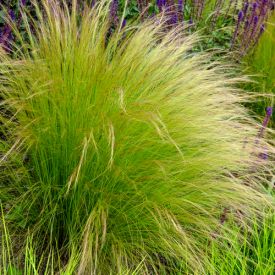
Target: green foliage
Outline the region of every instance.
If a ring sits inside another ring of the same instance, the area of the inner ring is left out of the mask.
[[[275,27],[275,13],[273,13],[266,25],[266,29],[264,33],[260,39],[256,48],[243,60],[242,64],[247,74],[250,74],[253,81],[243,86],[246,91],[254,93],[257,98],[252,104],[249,104],[249,108],[263,119],[266,112],[266,108],[270,106],[274,108],[275,82]],[[275,116],[273,112],[269,126],[274,128],[275,124]]]
[[[261,38],[257,47],[253,55],[253,59],[252,64],[250,63],[258,72],[262,73],[262,78],[261,82],[262,88],[264,92],[271,92],[275,95],[275,73],[274,75],[275,67],[275,13],[268,23],[266,31]]]
[[[235,228],[235,242],[231,242],[229,246],[226,241],[221,245],[217,246],[215,243],[211,248],[211,261],[212,265],[210,267],[209,274],[220,274],[224,275],[231,274],[255,274],[270,275],[274,273],[275,251],[275,234],[274,229],[275,217],[274,212],[269,212],[261,224],[256,220],[253,221],[253,228]]]
[[[206,274],[219,274],[223,275],[234,274],[262,274],[264,275],[273,274],[275,257],[275,233],[273,229],[275,220],[274,212],[269,212],[262,222],[254,218],[252,227],[234,227],[234,239],[229,243],[225,239],[218,243],[214,243],[207,248],[209,255],[210,260],[206,266]],[[38,274],[41,267],[41,259],[39,264],[34,253],[35,249],[30,238],[27,239],[24,255],[24,273],[17,268],[14,259],[7,256],[9,250],[11,250],[9,241],[10,239],[9,233],[6,229],[2,238],[2,251],[0,265],[0,270],[1,274],[11,274],[15,275],[28,274]],[[73,273],[77,264],[77,257],[75,262],[68,265],[66,269],[61,269],[61,263],[59,263],[60,268],[59,273],[65,275]],[[44,267],[44,274],[54,274],[54,270],[50,268],[52,256],[48,255],[48,260]],[[140,270],[141,264],[136,269],[129,272],[129,270],[122,270],[120,274],[127,274],[131,275],[140,274]],[[184,274],[186,269],[183,265],[179,270]],[[5,219],[1,220],[5,225]]]
[[[275,86],[275,13],[273,13],[269,20],[267,24],[266,29],[254,51],[244,60],[244,66],[248,66],[248,72],[254,76],[255,83],[251,83],[245,87],[249,91],[253,91],[258,93],[268,95],[263,98],[259,98],[255,104],[253,104],[253,110],[264,117],[265,111],[266,106],[274,106]],[[275,127],[275,117],[273,114],[272,119],[272,126]]]
[[[105,0],[96,7],[79,14],[74,0],[71,14],[65,6],[62,10],[57,1],[43,1],[45,10],[36,9],[34,32],[30,32],[31,15],[25,14],[23,18],[28,44],[22,37],[19,31],[14,27],[14,31],[21,46],[14,45],[13,59],[2,50],[0,56],[1,125],[0,160],[0,198],[3,203],[4,236],[8,236],[6,223],[11,233],[7,246],[11,253],[6,263],[12,263],[15,258],[16,268],[46,274],[60,270],[66,274],[126,274],[159,274],[191,272],[205,273],[207,265],[207,245],[225,239],[231,242],[236,224],[245,224],[251,214],[262,216],[262,208],[272,200],[263,190],[265,170],[271,168],[271,162],[258,160],[263,147],[272,153],[273,149],[264,139],[256,144],[257,127],[241,104],[245,100],[234,86],[240,79],[234,79],[228,72],[231,67],[210,63],[211,56],[206,54],[191,55],[191,50],[197,41],[197,36],[182,37],[181,30],[163,31],[163,23],[151,21],[117,30],[110,36],[109,8]],[[233,222],[224,227],[221,218],[224,209],[230,209]]]

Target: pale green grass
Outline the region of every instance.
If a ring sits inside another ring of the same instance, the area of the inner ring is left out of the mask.
[[[251,227],[246,227],[241,228],[236,226],[234,229],[234,237],[230,243],[224,241],[217,243],[212,243],[212,245],[206,248],[208,254],[205,259],[206,263],[207,274],[222,274],[226,275],[231,274],[253,274],[272,275],[274,270],[275,254],[275,234],[274,229],[275,217],[274,212],[270,211],[261,223],[255,219]],[[37,261],[33,245],[31,239],[28,237],[24,254],[24,272],[16,268],[16,261],[9,255],[11,250],[9,232],[4,225],[4,234],[2,237],[2,250],[0,266],[5,268],[0,269],[1,274],[10,274],[14,275],[29,274],[38,274],[41,269],[41,258],[40,263]],[[69,275],[74,273],[75,268],[77,265],[77,258],[70,258],[75,261],[70,263],[65,270],[60,266],[59,274]],[[50,268],[53,255],[48,255],[48,260],[44,267],[44,274],[55,274],[56,272]],[[142,262],[133,270],[123,270],[119,273],[124,275],[129,274],[134,275],[141,274],[140,269]],[[177,274],[186,274],[187,267],[183,264],[179,268]],[[4,217],[1,221],[5,224]],[[208,261],[208,256],[210,260]]]
[[[207,245],[214,242],[218,245],[223,240],[231,242],[236,222],[249,226],[252,215],[263,216],[264,205],[272,205],[272,197],[265,193],[262,185],[267,184],[266,173],[272,166],[271,160],[263,161],[258,156],[262,150],[268,150],[272,154],[275,150],[265,139],[255,143],[258,127],[241,104],[246,100],[234,86],[239,80],[230,75],[230,67],[216,63],[209,63],[211,56],[207,54],[191,55],[191,49],[197,41],[197,36],[181,37],[182,30],[175,29],[168,33],[162,31],[162,23],[150,21],[115,32],[107,39],[109,32],[109,8],[104,0],[93,10],[86,10],[80,15],[77,10],[75,0],[71,12],[65,7],[61,8],[55,1],[44,1],[44,12],[37,9],[33,35],[30,29],[31,16],[27,14],[23,17],[29,43],[21,37],[18,31],[14,30],[21,45],[14,49],[13,59],[1,50],[0,57],[0,89],[3,100],[1,104],[0,185],[5,223],[9,229],[8,248],[16,263],[16,268],[46,274],[60,270],[66,274],[151,274],[204,273],[207,265]],[[220,219],[225,208],[230,210],[233,221],[231,226],[222,226]]]

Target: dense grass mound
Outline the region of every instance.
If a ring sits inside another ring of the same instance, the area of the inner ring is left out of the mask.
[[[27,37],[23,38],[18,34],[17,41],[21,42],[21,48],[14,48],[12,59],[2,51],[0,68],[1,114],[1,159],[0,198],[4,207],[5,219],[4,234],[8,225],[11,235],[10,248],[15,246],[17,253],[9,252],[5,259],[17,258],[19,267],[27,264],[19,260],[21,255],[32,259],[27,263],[32,269],[37,258],[39,272],[46,274],[49,270],[62,269],[69,274],[77,271],[81,274],[133,274],[135,270],[140,274],[181,274],[189,270],[203,272],[206,250],[210,242],[231,241],[231,225],[223,226],[229,218],[233,224],[240,226],[252,213],[257,215],[269,198],[262,193],[263,173],[269,166],[269,161],[259,158],[260,151],[272,150],[264,140],[257,140],[257,128],[241,105],[243,99],[233,84],[239,81],[226,73],[230,68],[217,64],[211,64],[209,55],[192,55],[190,50],[196,41],[196,36],[183,37],[177,28],[164,34],[161,22],[150,22],[134,27],[111,29],[108,4],[104,1],[91,10],[85,10],[80,16],[74,1],[71,12],[64,6],[60,7],[55,1],[44,1],[43,13],[37,6],[35,25],[25,14],[24,19]]]

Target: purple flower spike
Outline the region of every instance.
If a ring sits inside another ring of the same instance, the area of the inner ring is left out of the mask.
[[[122,27],[123,29],[126,25],[126,19],[123,19],[122,23]]]
[[[170,21],[171,25],[173,25],[177,24],[178,20],[178,17],[176,13],[172,15]]]
[[[254,2],[252,5],[252,10],[255,11],[258,6],[257,2]]]
[[[238,14],[238,21],[242,21],[242,20],[244,16],[244,12],[241,10]]]
[[[260,27],[260,32],[259,30],[258,34],[256,38],[253,46],[255,46],[259,40],[259,39],[265,30],[265,24],[262,24]]]
[[[259,20],[258,16],[255,16],[253,20],[254,22],[254,24],[255,26],[258,22],[258,18]]]
[[[263,160],[267,160],[268,158],[268,153],[266,152],[264,153],[260,153],[259,158]]]
[[[273,107],[267,107],[266,110],[266,115],[270,117],[272,116],[273,111]]]
[[[10,10],[9,13],[10,18],[14,21],[15,19],[15,14],[13,10]]]
[[[236,38],[238,34],[241,22],[243,19],[244,18],[244,14],[242,10],[238,13],[238,18],[236,26],[231,42],[231,49],[233,48]]]
[[[160,11],[162,7],[162,2],[164,1],[161,0],[157,0],[156,3],[159,9]]]
[[[118,0],[113,0],[110,7],[110,16],[114,23],[117,24],[118,22],[118,14],[117,16],[119,4]]]
[[[157,5],[159,9],[159,11],[162,11],[163,9],[166,5],[166,0],[157,0]]]
[[[246,14],[247,10],[248,10],[249,4],[250,3],[246,2],[243,9],[244,10],[244,14]]]
[[[259,144],[259,140],[264,137],[264,132],[267,126],[273,111],[273,107],[267,107],[266,110],[266,115],[262,124],[262,126],[258,134],[255,144]],[[269,159],[268,158],[268,153],[266,149],[264,150],[267,152],[263,152],[259,154],[259,158],[265,160]]]
[[[272,107],[267,107],[266,110],[266,115],[263,121],[262,126],[259,132],[258,137],[258,138],[262,138],[265,130],[267,126],[272,115],[273,109]],[[258,144],[258,141],[257,142]]]
[[[179,13],[182,13],[183,11],[183,0],[178,0],[178,9]]]
[[[183,21],[184,19],[184,9],[185,1],[183,0],[178,0],[178,17],[179,21]]]
[[[26,4],[26,0],[21,0],[22,7],[23,6],[27,5]]]

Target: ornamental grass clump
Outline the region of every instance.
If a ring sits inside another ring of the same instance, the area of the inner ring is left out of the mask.
[[[262,184],[269,183],[264,177],[272,158],[264,160],[258,158],[263,148],[271,153],[273,149],[262,137],[259,142],[255,142],[259,128],[241,105],[245,100],[234,86],[239,80],[229,75],[230,67],[216,63],[210,63],[210,54],[192,54],[192,48],[198,36],[182,36],[182,30],[176,28],[168,32],[162,29],[166,21],[148,21],[136,26],[119,27],[111,32],[110,3],[103,1],[81,13],[77,8],[77,1],[73,1],[71,10],[58,1],[44,1],[42,11],[35,1],[36,15],[33,19],[26,10],[22,17],[27,37],[23,38],[12,24],[14,34],[21,45],[14,44],[12,57],[3,49],[0,54],[1,128],[0,166],[1,172],[0,195],[5,223],[3,234],[8,233],[9,258],[0,268],[5,269],[8,262],[18,269],[26,270],[38,260],[37,273],[60,272],[67,274],[154,274],[198,271],[202,275],[207,263],[207,248],[210,243],[232,242],[230,223],[249,226],[249,218],[255,215],[260,219],[262,207],[270,204],[270,198],[264,193]]]

